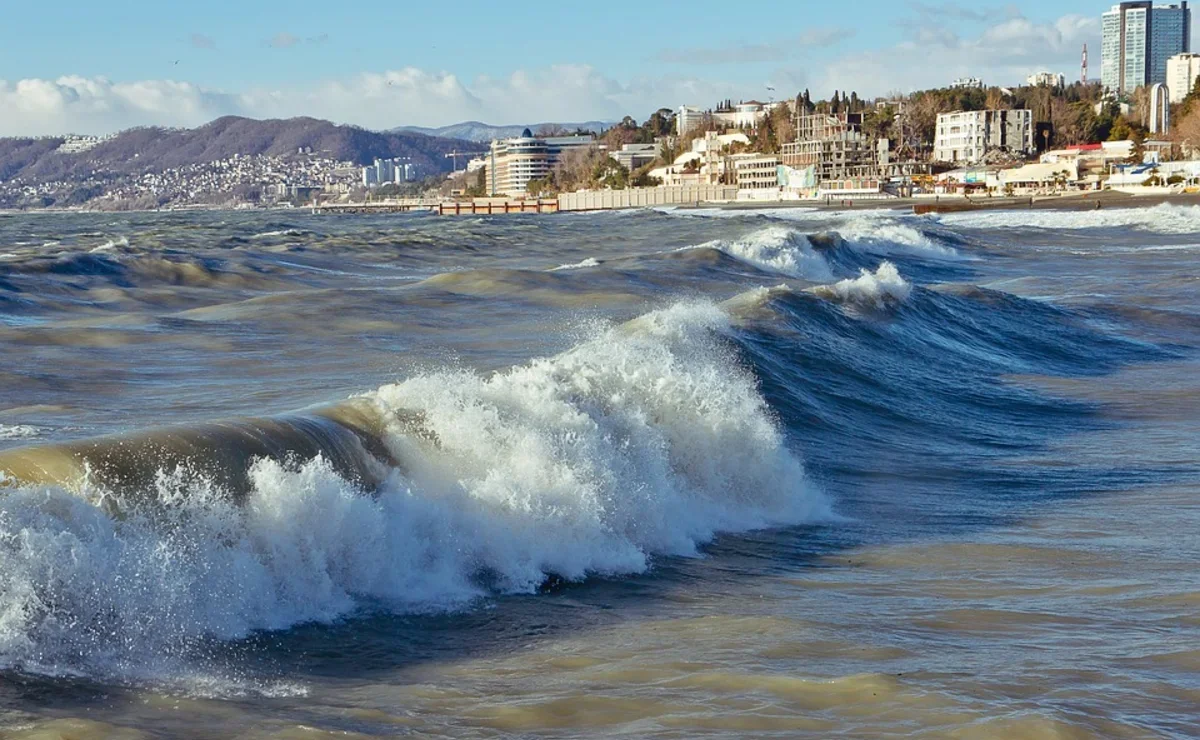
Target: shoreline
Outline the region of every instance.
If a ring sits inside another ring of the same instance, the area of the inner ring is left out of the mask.
[[[983,198],[967,199],[959,197],[949,197],[938,200],[927,198],[906,198],[834,201],[830,204],[823,201],[782,201],[711,203],[700,203],[697,207],[733,211],[742,210],[746,211],[801,208],[824,211],[873,210],[890,210],[914,213],[949,213],[990,210],[1052,210],[1077,211],[1150,207],[1166,204],[1183,206],[1200,205],[1200,194],[1170,194],[1136,195],[1112,191],[1099,191],[1075,195],[1051,196]]]
[[[1138,195],[1106,190],[1069,195],[1020,197],[988,197],[969,199],[954,196],[938,199],[923,198],[849,199],[831,201],[754,201],[698,202],[682,204],[678,207],[733,211],[753,211],[799,209],[834,212],[842,211],[887,210],[923,215],[928,214],[994,210],[1052,210],[1075,211],[1152,207],[1165,204],[1183,206],[1200,205],[1200,194],[1158,194]],[[165,214],[187,212],[245,212],[260,213],[283,212],[307,212],[307,208],[254,207],[250,208],[198,206],[148,210],[108,211],[79,208],[0,209],[0,216],[32,214]],[[542,215],[554,215],[558,213],[597,213],[606,210],[653,210],[663,206],[577,211],[559,211]]]

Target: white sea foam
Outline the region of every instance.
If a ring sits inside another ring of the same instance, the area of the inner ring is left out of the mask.
[[[103,244],[90,250],[90,253],[97,253],[112,250],[121,247],[129,247],[130,243],[127,237],[120,237],[115,239],[110,239]]]
[[[581,269],[595,267],[602,265],[601,261],[595,258],[588,258],[577,263],[560,265],[560,266],[553,268],[549,271],[557,271]]]
[[[798,221],[820,219],[828,219],[837,214],[809,207],[779,208],[739,208],[733,209],[711,208],[686,208],[675,206],[662,206],[651,209],[666,214],[699,218],[722,219],[735,219],[750,216],[765,216],[778,219]]]
[[[890,302],[901,302],[907,299],[911,293],[912,287],[899,273],[896,267],[890,262],[884,261],[874,273],[864,269],[858,278],[844,280],[831,285],[818,286],[811,289],[812,293],[834,300],[877,308],[883,308]]]
[[[819,282],[832,280],[833,276],[828,263],[812,246],[806,236],[788,227],[775,225],[764,228],[738,240],[718,240],[683,249],[713,248],[762,270],[787,276]]]
[[[491,590],[532,592],[550,572],[568,578],[642,572],[656,556],[689,556],[716,534],[806,521],[828,515],[826,500],[807,483],[801,463],[787,448],[754,381],[719,337],[730,319],[717,306],[685,303],[601,332],[567,353],[487,377],[460,371],[422,375],[368,394],[392,427],[385,439],[402,465],[374,496],[355,489],[320,459],[292,466],[261,460],[250,469],[251,489],[242,505],[182,472],[160,474],[150,506],[113,519],[87,497],[51,487],[10,488],[0,498],[0,664],[43,670],[146,675],[170,672],[206,639],[235,639],[255,630],[334,620],[353,612],[365,598],[404,610],[456,608]]]
[[[896,218],[893,212],[887,216],[865,215],[855,216],[833,228],[850,245],[878,254],[912,254],[942,258],[956,258],[960,255],[955,249],[940,243],[923,232],[916,224],[921,223],[910,219]]]
[[[0,440],[11,440],[32,439],[40,436],[41,432],[39,428],[28,425],[8,425],[0,424]]]
[[[1026,228],[1072,230],[1126,227],[1161,234],[1184,234],[1200,232],[1200,206],[1179,206],[1168,203],[1146,208],[1113,208],[1079,211],[1034,210],[1002,210],[944,214],[933,218],[949,226],[973,228]]]
[[[300,229],[285,229],[283,230],[276,230],[255,234],[250,237],[252,239],[266,239],[280,237],[293,237],[304,236],[310,232]]]

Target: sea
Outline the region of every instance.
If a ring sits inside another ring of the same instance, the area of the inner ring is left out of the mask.
[[[301,211],[0,214],[0,738],[830,738],[1198,738],[1200,733],[1200,206],[1161,205],[1096,211],[1002,210],[919,216],[898,210],[656,210],[496,217],[320,216]]]

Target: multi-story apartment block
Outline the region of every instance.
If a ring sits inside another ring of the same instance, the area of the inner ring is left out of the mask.
[[[989,154],[996,151],[1027,155],[1035,150],[1032,113],[1029,109],[1011,110],[961,111],[938,115],[934,152],[934,160],[955,163],[980,163]]]
[[[1193,90],[1200,75],[1200,54],[1186,53],[1175,56],[1168,60],[1167,67],[1167,78],[1166,83],[1170,93],[1170,103],[1179,104]]]

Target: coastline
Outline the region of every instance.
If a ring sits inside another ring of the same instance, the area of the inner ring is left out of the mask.
[[[1120,209],[1150,207],[1166,204],[1183,206],[1200,205],[1200,194],[1155,194],[1139,195],[1106,190],[1079,194],[1033,197],[987,197],[971,199],[953,196],[938,199],[924,198],[852,199],[825,201],[754,201],[698,202],[683,204],[690,208],[737,211],[804,209],[821,211],[884,210],[921,214],[1010,209],[1079,211],[1110,208]],[[0,209],[0,215],[49,214],[221,212],[244,212],[303,211],[305,208],[197,206],[147,210],[105,211],[78,207],[25,209]],[[654,209],[660,206],[613,209],[614,210]],[[582,213],[599,211],[561,211],[557,213]]]
[[[1136,195],[1112,191],[1100,191],[1075,195],[1030,197],[975,198],[949,197],[937,200],[928,198],[907,198],[834,201],[830,203],[815,201],[701,203],[696,207],[726,210],[759,210],[803,208],[824,211],[869,210],[891,210],[909,212],[932,213],[944,213],[985,210],[1018,209],[1076,211],[1112,208],[1116,209],[1150,207],[1166,204],[1183,206],[1200,204],[1200,194],[1170,194]]]

